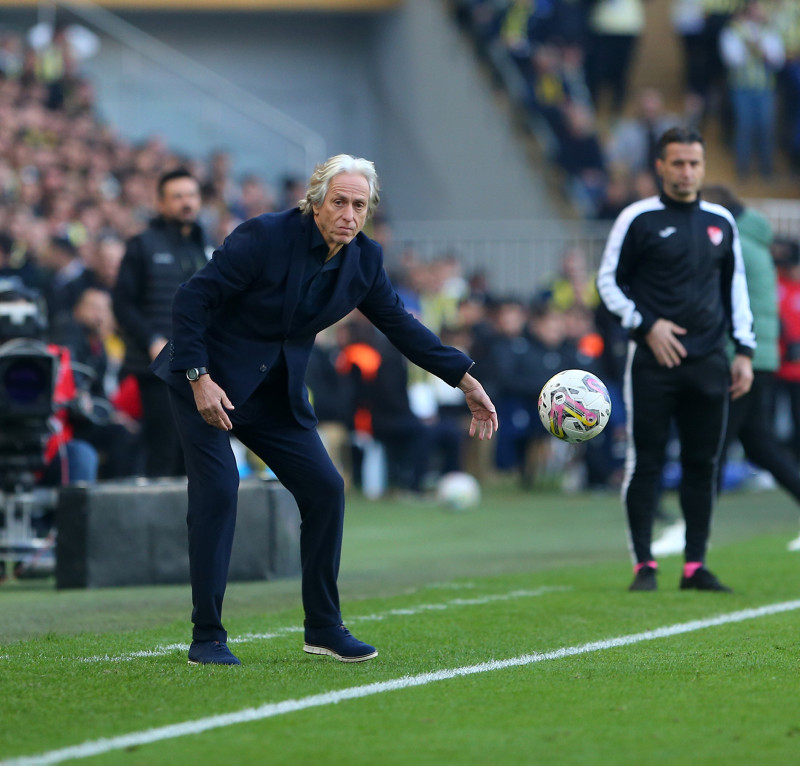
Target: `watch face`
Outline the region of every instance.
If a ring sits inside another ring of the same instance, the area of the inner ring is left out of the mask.
[[[187,371],[186,375],[189,381],[193,381],[197,380],[199,376],[198,373],[199,372],[197,368],[192,368]]]

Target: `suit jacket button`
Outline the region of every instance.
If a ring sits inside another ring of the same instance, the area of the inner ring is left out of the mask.
[[[262,372],[266,372],[267,370],[267,366],[264,364],[263,363],[260,367],[260,371]]]

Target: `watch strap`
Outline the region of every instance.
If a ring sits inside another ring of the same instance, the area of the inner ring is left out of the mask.
[[[207,367],[196,367],[194,368],[189,368],[186,372],[186,376],[189,381],[195,381],[199,379],[203,374],[208,374],[209,372]]]

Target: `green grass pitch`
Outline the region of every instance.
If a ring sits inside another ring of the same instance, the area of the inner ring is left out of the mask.
[[[399,501],[368,502],[354,494],[349,498],[340,582],[345,620],[355,635],[379,647],[378,659],[351,666],[303,653],[298,580],[230,584],[224,611],[232,649],[244,663],[239,669],[187,666],[190,600],[188,585],[56,592],[51,581],[15,581],[0,586],[0,763],[192,764],[633,764],[797,764],[800,759],[800,698],[796,692],[800,659],[800,553],[787,553],[785,544],[797,535],[799,517],[793,502],[780,492],[723,494],[717,508],[708,565],[735,594],[679,592],[681,557],[662,558],[657,593],[627,593],[631,575],[622,509],[617,495],[523,492],[500,481],[485,489],[480,508],[460,513]],[[675,512],[676,499],[669,494],[665,505]]]

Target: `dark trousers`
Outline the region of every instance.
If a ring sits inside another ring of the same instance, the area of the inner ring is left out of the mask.
[[[612,93],[612,105],[615,112],[621,111],[624,106],[627,95],[627,83],[630,70],[630,64],[638,39],[637,35],[615,34],[596,34],[591,37],[587,59],[587,82],[594,104],[598,103],[603,86],[608,85]]]
[[[780,379],[776,379],[773,384],[775,388],[775,399],[784,398],[788,401],[791,417],[791,433],[787,445],[794,454],[796,460],[800,460],[800,382]],[[773,401],[771,408],[770,422],[774,422],[776,405],[776,401]]]
[[[433,434],[432,429],[411,412],[404,414],[399,414],[384,418],[373,418],[374,430],[374,437],[385,446],[389,462],[389,482],[395,487],[413,492],[420,492],[425,475],[429,468]]]
[[[136,374],[142,405],[142,419],[141,442],[144,475],[150,478],[176,476],[182,476],[185,472],[180,439],[172,418],[167,384],[150,372]]]
[[[281,385],[263,385],[245,402],[229,413],[234,428],[232,433],[268,465],[296,500],[301,518],[302,595],[306,627],[325,627],[342,623],[337,583],[340,559],[344,512],[344,483],[327,454],[315,429],[302,429],[291,416],[285,382]],[[222,624],[222,606],[227,580],[236,516],[239,476],[228,433],[207,425],[196,410],[194,403],[171,390],[170,398],[184,449],[188,479],[188,527],[190,570],[193,605],[193,639],[227,641],[227,634]]]
[[[661,477],[672,423],[676,426],[681,450],[680,459],[682,472],[679,493],[680,504],[686,524],[685,560],[703,562],[706,552],[713,506],[716,496],[717,471],[724,435],[728,409],[729,363],[723,351],[702,358],[686,359],[676,368],[660,367],[648,349],[631,345],[633,357],[626,370],[625,391],[629,441],[623,493],[628,519],[631,545],[635,559],[639,563],[651,560],[652,527],[660,492]]]
[[[777,441],[772,423],[772,408],[776,378],[772,372],[756,371],[751,389],[747,395],[731,402],[726,439],[726,447],[738,438],[741,443],[748,460],[758,467],[770,472],[777,482],[800,503],[800,470],[796,461]]]

